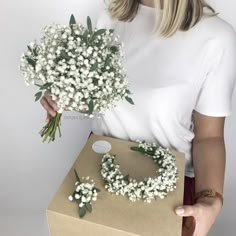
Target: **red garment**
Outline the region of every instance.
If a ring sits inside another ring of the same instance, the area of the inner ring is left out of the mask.
[[[195,186],[195,178],[192,178],[185,176],[184,194],[184,205],[192,205],[194,204]],[[194,231],[195,226],[195,222],[193,217],[183,217],[182,232],[182,236],[192,236]]]

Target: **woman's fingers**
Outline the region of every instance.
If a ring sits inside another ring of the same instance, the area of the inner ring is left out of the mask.
[[[175,211],[177,215],[185,217],[191,216],[195,216],[196,214],[196,208],[195,206],[185,205],[186,206],[181,206],[176,208]]]
[[[52,98],[47,91],[44,93],[44,96],[51,107],[56,111],[60,108],[57,107],[57,103],[56,105],[55,101],[52,100]]]
[[[52,116],[48,113],[50,112],[47,112],[47,116],[45,122],[48,123]]]
[[[45,97],[42,97],[40,101],[41,104],[48,113],[53,117],[57,114],[56,113],[54,110],[49,104]]]

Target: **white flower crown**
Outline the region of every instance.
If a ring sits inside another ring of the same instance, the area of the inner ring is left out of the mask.
[[[174,191],[178,177],[178,172],[176,162],[176,158],[168,148],[164,148],[160,146],[157,147],[155,143],[146,143],[145,141],[135,140],[140,143],[138,147],[131,147],[132,150],[140,152],[150,157],[157,163],[159,167],[156,172],[160,175],[153,177],[147,177],[143,180],[139,182],[133,178],[129,178],[129,175],[124,176],[121,172],[118,164],[114,163],[116,155],[113,155],[109,153],[105,154],[102,159],[101,170],[101,174],[106,183],[105,187],[109,192],[116,193],[116,195],[128,196],[128,198],[132,201],[140,200],[141,199],[149,203],[154,199],[160,198],[161,199],[165,198],[169,192]]]

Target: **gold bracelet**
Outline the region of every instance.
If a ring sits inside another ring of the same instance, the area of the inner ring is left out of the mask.
[[[223,207],[223,204],[224,200],[222,195],[223,194],[221,194],[217,192],[212,189],[205,189],[207,190],[203,190],[195,194],[195,199],[194,197],[195,202],[201,198],[207,197],[212,198],[219,198],[222,204]]]

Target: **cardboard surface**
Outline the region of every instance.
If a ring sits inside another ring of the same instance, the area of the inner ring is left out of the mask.
[[[179,175],[179,179],[177,185],[177,189],[173,192],[169,193],[167,198],[154,201],[148,203],[141,201],[132,202],[126,197],[116,195],[108,192],[104,187],[104,181],[100,174],[102,154],[98,154],[92,150],[93,143],[99,140],[105,140],[111,143],[111,148],[110,153],[117,156],[116,162],[120,164],[120,168],[124,175],[128,174],[133,178],[141,181],[144,177],[155,176],[156,164],[148,157],[140,153],[130,150],[130,146],[138,146],[138,143],[95,134],[91,134],[86,144],[49,205],[47,211],[48,222],[50,230],[51,236],[76,236],[80,235],[85,236],[95,235],[100,236],[130,236],[134,235],[147,236],[181,236],[182,221],[181,217],[176,216],[173,209],[177,206],[183,204],[184,178],[185,159],[183,153],[170,149],[176,155]],[[95,186],[101,190],[98,195],[97,201],[92,203],[93,209],[92,213],[87,213],[83,218],[79,218],[78,205],[76,202],[69,202],[68,197],[75,189],[75,182],[74,169],[76,169],[80,177],[85,176],[89,176],[95,180]]]

